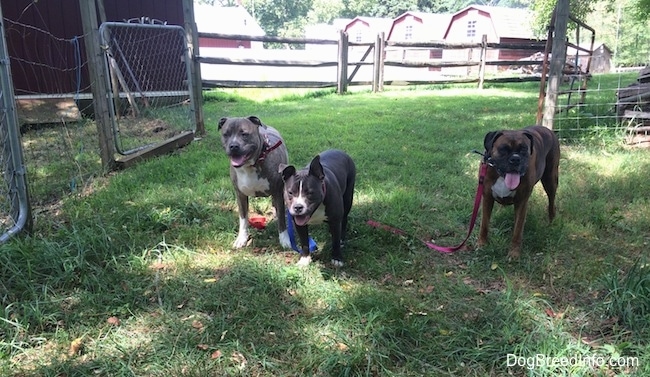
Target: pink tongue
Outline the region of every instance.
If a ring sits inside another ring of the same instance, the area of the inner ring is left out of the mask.
[[[295,222],[298,226],[303,226],[309,222],[310,216],[306,215],[297,215],[293,217]]]
[[[237,157],[231,157],[231,165],[235,166],[236,167],[243,165],[246,160],[246,156],[241,156]]]
[[[517,173],[507,173],[505,177],[505,181],[506,187],[510,190],[515,190],[518,186],[520,182],[520,175]]]

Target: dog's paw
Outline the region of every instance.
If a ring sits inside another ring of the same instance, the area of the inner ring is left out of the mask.
[[[241,248],[247,246],[248,240],[248,234],[243,234],[245,235],[240,234],[236,239],[233,244],[233,248]]]
[[[331,261],[332,266],[336,268],[340,268],[343,267],[344,263],[342,262],[344,261],[333,259]]]
[[[512,248],[509,252],[507,256],[507,258],[508,262],[512,262],[516,261],[520,259],[521,251],[521,249],[519,248]]]
[[[299,267],[306,267],[311,263],[312,257],[310,256],[301,256],[299,260],[296,265]]]
[[[281,246],[285,249],[290,249],[292,248],[290,238],[287,230],[283,231],[284,232],[279,233],[279,241]]]

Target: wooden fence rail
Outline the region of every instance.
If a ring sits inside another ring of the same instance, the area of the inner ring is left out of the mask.
[[[251,80],[203,79],[203,87],[219,87],[224,88],[247,87],[270,88],[319,88],[336,87],[339,93],[347,92],[347,86],[371,85],[374,91],[382,91],[384,85],[411,85],[461,83],[478,83],[478,87],[482,88],[484,82],[511,82],[540,81],[540,75],[513,74],[509,76],[495,75],[485,78],[486,66],[535,66],[543,64],[543,60],[486,60],[488,50],[530,50],[531,54],[545,51],[546,41],[519,44],[513,43],[488,43],[485,35],[480,43],[451,43],[439,41],[417,42],[403,42],[385,41],[381,32],[374,43],[361,43],[348,41],[346,32],[340,32],[339,40],[237,35],[198,32],[199,38],[204,38],[290,44],[338,45],[338,55],[335,60],[282,60],[274,59],[197,56],[197,62],[218,65],[318,68],[327,67],[337,67],[336,81],[264,80]],[[386,80],[383,73],[386,66],[408,68],[432,68],[439,70],[446,68],[479,68],[476,76],[468,74],[451,77],[442,76],[426,80]],[[386,48],[395,50],[412,51],[429,49],[452,50],[461,50],[466,49],[470,51],[468,60],[406,60],[387,59]],[[368,80],[355,79],[355,76],[362,66],[373,66],[372,78]],[[357,61],[350,61],[349,48],[357,48],[357,53],[362,47],[366,47],[365,54]],[[472,61],[471,51],[478,51],[480,58]],[[348,67],[354,67],[349,75]]]

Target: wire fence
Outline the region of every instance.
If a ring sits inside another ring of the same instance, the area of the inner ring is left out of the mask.
[[[27,176],[34,217],[49,216],[56,212],[60,199],[67,195],[82,193],[89,188],[94,178],[102,172],[97,129],[92,119],[92,97],[87,93],[91,84],[83,73],[88,69],[83,48],[84,35],[65,38],[54,34],[41,25],[37,26],[4,18],[4,23],[8,29],[7,35],[9,60],[15,79],[15,103],[27,172]],[[37,7],[30,7],[29,11],[37,11]]]
[[[558,99],[553,125],[558,134],[564,139],[584,139],[607,132],[620,135],[620,142],[626,146],[643,147],[650,147],[650,133],[643,126],[648,123],[648,119],[626,117],[621,111],[620,94],[628,88],[637,86],[639,82],[639,74],[644,68],[640,67],[623,72],[593,75],[589,78],[585,88],[577,90],[572,86],[570,80],[566,80],[559,89],[564,93]],[[626,107],[639,110],[647,110],[650,103],[647,99],[640,98],[631,103],[627,103]],[[576,103],[575,97],[583,95],[585,100]]]
[[[0,179],[0,243],[6,242],[13,235],[23,231],[31,231],[31,210],[26,180],[26,171],[22,156],[22,147],[20,143],[18,126],[13,88],[8,62],[9,62],[4,29],[4,24],[0,29],[0,166],[2,170],[2,179]],[[0,10],[0,19],[3,14]]]
[[[88,71],[88,61],[84,46],[87,35],[76,35],[69,39],[56,35],[42,24],[38,26],[4,18],[4,23],[9,28],[7,60],[14,74],[20,81],[15,87],[15,103],[23,148],[34,218],[42,216],[55,221],[62,198],[71,195],[84,195],[93,189],[95,178],[103,173],[98,129],[96,124]],[[183,27],[162,24],[120,23],[105,23],[102,27],[103,47],[106,54],[105,65],[98,68],[107,72],[111,117],[117,155],[131,155],[151,146],[180,136],[190,139],[192,131],[196,128],[190,88],[193,83],[187,66],[190,60]],[[37,7],[30,7],[24,11],[37,12]],[[1,167],[6,166],[7,161],[3,160]],[[0,216],[9,213],[3,209]]]
[[[179,135],[184,132],[195,130],[191,88],[193,84],[189,65],[191,61],[186,43],[185,32],[182,27],[160,24],[150,21],[151,23],[126,23],[106,22],[101,25],[100,32],[107,60],[110,93],[108,94],[113,103],[111,108],[115,132],[116,149],[120,155],[129,155],[153,144],[159,143]]]

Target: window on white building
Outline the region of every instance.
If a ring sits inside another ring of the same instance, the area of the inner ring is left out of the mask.
[[[407,40],[412,40],[413,38],[413,27],[412,25],[408,25],[406,26],[405,27],[405,32],[404,39]]]
[[[477,21],[476,20],[472,20],[467,22],[467,37],[471,38],[476,36],[476,25]]]

